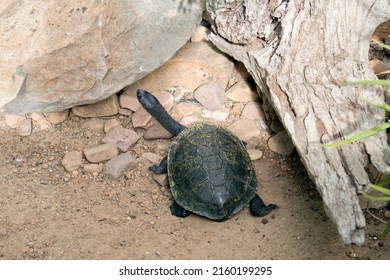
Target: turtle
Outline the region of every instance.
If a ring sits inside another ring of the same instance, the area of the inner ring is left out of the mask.
[[[246,144],[230,131],[219,125],[200,123],[187,127],[174,120],[154,96],[146,90],[137,89],[137,98],[147,112],[151,115],[166,129],[175,137],[169,149],[168,155],[163,158],[159,165],[150,165],[149,170],[159,174],[168,173],[168,181],[174,201],[170,207],[172,215],[183,218],[193,213],[215,221],[224,221],[231,217],[249,203],[250,213],[254,216],[261,217],[266,215],[276,208],[275,204],[266,205],[257,193],[258,182],[254,168],[246,148]]]

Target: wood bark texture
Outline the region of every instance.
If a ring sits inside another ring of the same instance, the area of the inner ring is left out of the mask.
[[[238,1],[209,1],[208,14],[214,33],[210,35],[210,39],[218,48],[245,64],[261,91],[271,103],[292,139],[309,175],[315,183],[322,197],[325,211],[329,217],[335,224],[344,243],[362,245],[365,241],[365,219],[359,203],[358,195],[365,190],[370,182],[368,168],[370,164],[382,173],[388,165],[390,153],[385,133],[380,133],[363,141],[334,148],[323,148],[321,144],[344,139],[384,121],[384,112],[367,104],[367,100],[376,103],[381,103],[384,97],[383,89],[371,86],[339,86],[342,82],[376,78],[368,66],[368,53],[371,36],[378,25],[390,19],[390,0],[329,0],[325,1],[317,0],[252,0]]]

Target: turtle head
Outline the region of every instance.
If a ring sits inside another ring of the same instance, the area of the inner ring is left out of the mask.
[[[138,89],[137,90],[137,98],[138,100],[147,111],[153,109],[160,104],[157,98],[147,91],[146,90]]]
[[[186,127],[182,125],[172,118],[166,111],[157,98],[147,91],[141,89],[137,89],[137,96],[138,100],[147,112],[157,120],[161,125],[175,136],[185,129]]]

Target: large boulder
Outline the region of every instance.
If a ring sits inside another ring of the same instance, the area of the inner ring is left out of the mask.
[[[59,111],[77,105],[92,103],[104,99],[141,78],[158,67],[174,55],[176,51],[187,42],[200,20],[204,4],[192,4],[190,9],[180,9],[181,1],[168,0],[170,1],[150,0],[146,1],[130,0],[106,1],[72,0],[32,1],[4,0],[0,6],[0,112],[6,113],[21,114],[37,111]]]

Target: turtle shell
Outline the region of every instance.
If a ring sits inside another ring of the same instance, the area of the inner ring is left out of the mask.
[[[168,172],[169,182],[172,194],[177,203],[190,212],[215,220],[223,220],[230,217],[239,211],[254,197],[257,187],[257,179],[252,163],[244,145],[234,134],[220,126],[205,124],[195,124],[181,132],[172,144],[168,156]]]

